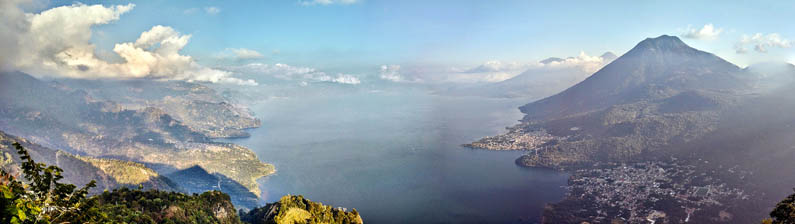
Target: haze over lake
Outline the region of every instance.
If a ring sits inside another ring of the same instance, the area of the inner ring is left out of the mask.
[[[266,93],[258,92],[253,98],[267,99],[249,101],[252,110],[263,123],[263,127],[250,130],[251,138],[230,140],[254,150],[263,161],[274,164],[277,168],[277,174],[261,180],[264,199],[271,202],[286,194],[298,194],[333,205],[357,209],[368,223],[394,223],[429,222],[457,223],[537,221],[545,203],[559,201],[563,197],[567,174],[546,169],[531,169],[518,167],[513,162],[522,152],[499,152],[469,149],[459,146],[484,136],[498,134],[523,116],[517,109],[526,99],[496,99],[472,97],[446,97],[430,95],[422,88],[388,88],[384,90],[365,87],[328,87],[312,92],[304,92],[295,97],[267,97],[280,94],[279,90]]]

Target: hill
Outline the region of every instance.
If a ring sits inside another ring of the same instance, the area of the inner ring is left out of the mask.
[[[259,208],[254,209],[246,213],[241,213],[241,219],[245,222],[253,224],[271,224],[314,223],[319,223],[340,224],[345,223],[362,224],[363,222],[358,212],[354,208],[351,212],[347,212],[345,208],[336,208],[317,202],[313,202],[300,195],[296,196],[292,195],[285,195],[278,201]]]
[[[93,197],[86,197],[89,190],[95,186],[93,181],[78,189],[75,185],[62,183],[63,174],[74,175],[76,170],[66,169],[34,161],[32,151],[16,141],[12,146],[20,160],[17,172],[12,172],[8,166],[3,166],[0,177],[0,222],[7,223],[209,223],[235,224],[242,223],[229,195],[219,191],[211,191],[191,195],[152,189],[145,192],[140,188],[134,190],[124,187],[107,191]],[[362,219],[356,211],[348,212],[305,199],[301,196],[286,196],[280,201],[261,208],[256,208],[250,212],[238,211],[253,223],[362,223]],[[266,216],[261,216],[262,211],[269,211]]]
[[[93,98],[101,100],[116,102],[125,108],[138,109],[150,107],[160,109],[193,130],[211,138],[237,138],[250,136],[244,129],[260,127],[261,123],[252,113],[242,106],[233,103],[233,100],[223,96],[211,88],[200,84],[177,81],[131,80],[93,80],[61,79],[56,81],[57,85],[65,88],[84,91]]]
[[[9,135],[0,130],[0,149],[2,164],[2,169],[12,174],[19,174],[21,161],[12,144],[17,142],[26,148],[34,160],[58,166],[73,171],[64,174],[66,183],[82,186],[88,184],[92,180],[97,180],[97,187],[91,193],[99,193],[105,190],[109,190],[124,187],[136,187],[140,186],[146,189],[155,189],[167,191],[175,191],[180,189],[174,182],[139,163],[110,159],[102,159],[85,156],[77,156],[67,152],[47,148],[29,141],[25,139]]]
[[[248,208],[254,206],[260,191],[256,179],[274,173],[273,165],[262,163],[250,149],[233,144],[214,142],[211,137],[174,118],[163,110],[155,107],[128,108],[116,102],[94,98],[88,92],[51,82],[41,81],[21,72],[2,72],[0,76],[0,129],[7,133],[22,137],[50,148],[58,148],[70,153],[98,158],[122,160],[140,163],[164,176],[176,174],[181,170],[197,166],[235,186],[230,192],[235,203]],[[223,190],[214,185],[201,189],[189,188],[196,191]],[[240,187],[247,190],[239,192]]]

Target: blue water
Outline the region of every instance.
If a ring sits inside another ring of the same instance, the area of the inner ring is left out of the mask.
[[[366,223],[536,223],[545,203],[561,200],[568,175],[561,172],[544,169],[529,169],[516,166],[513,162],[522,152],[502,152],[468,149],[459,146],[485,136],[497,134],[520,119],[521,115],[516,108],[526,102],[521,100],[443,97],[431,95],[422,90],[394,88],[389,90],[352,88],[317,90],[313,92],[259,92],[248,105],[263,122],[262,128],[250,130],[251,138],[230,141],[250,148],[256,152],[261,160],[274,164],[277,170],[276,174],[260,180],[265,201],[271,202],[286,194],[301,194],[313,200],[336,206],[358,209]]]

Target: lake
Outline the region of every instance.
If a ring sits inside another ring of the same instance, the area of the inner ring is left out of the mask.
[[[367,223],[537,223],[544,204],[562,200],[568,175],[558,171],[517,167],[513,162],[522,152],[473,150],[459,146],[485,136],[498,134],[522,117],[517,107],[530,101],[518,99],[495,99],[472,97],[450,97],[436,96],[421,88],[323,87],[305,91],[297,90],[287,93],[276,90],[252,92],[246,104],[262,121],[262,127],[250,130],[251,138],[227,140],[250,148],[256,152],[261,160],[275,165],[278,173],[260,180],[264,201],[272,202],[287,194],[300,194],[311,200],[339,207],[356,208]]]

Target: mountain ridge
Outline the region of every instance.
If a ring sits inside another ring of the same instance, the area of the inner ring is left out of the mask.
[[[18,136],[26,138],[50,148],[58,148],[77,155],[108,159],[131,161],[143,164],[164,176],[171,173],[198,165],[229,183],[221,186],[234,186],[228,189],[234,202],[242,207],[253,207],[257,202],[257,198],[261,192],[256,179],[276,172],[272,165],[262,162],[250,149],[233,144],[215,142],[207,135],[174,118],[164,110],[155,107],[127,108],[113,101],[93,98],[88,92],[56,83],[40,81],[26,74],[18,72],[0,73],[0,130]],[[185,189],[194,192],[202,192],[215,189],[219,185],[205,185],[198,188]]]

